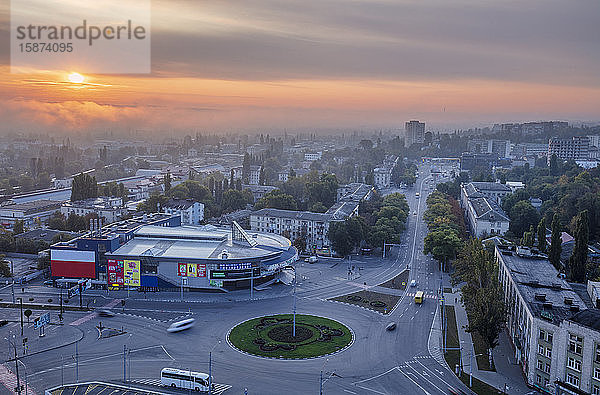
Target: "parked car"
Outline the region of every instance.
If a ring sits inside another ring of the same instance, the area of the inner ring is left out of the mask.
[[[316,263],[318,260],[317,256],[311,256],[307,258],[306,257],[305,262],[312,263]]]
[[[413,279],[410,284],[411,287],[415,287],[417,284],[416,280]]]
[[[193,327],[195,324],[195,320],[194,318],[191,318],[176,322],[172,324],[167,328],[167,332],[172,333],[181,331],[186,330]]]
[[[362,255],[370,255],[372,251],[372,249],[367,247],[364,247],[360,249],[361,256]]]
[[[387,332],[388,331],[392,331],[396,329],[397,324],[394,322],[389,323],[386,327]]]

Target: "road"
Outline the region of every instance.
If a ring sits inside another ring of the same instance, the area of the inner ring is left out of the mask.
[[[113,318],[98,318],[95,313],[66,312],[65,322],[80,329],[84,335],[80,342],[22,358],[27,367],[30,386],[39,394],[46,388],[64,383],[93,380],[119,380],[123,378],[124,346],[126,351],[128,378],[138,381],[156,380],[162,368],[168,366],[208,372],[209,353],[212,349],[212,370],[216,382],[233,386],[224,394],[243,394],[246,387],[249,394],[314,394],[319,392],[320,372],[325,371],[324,393],[341,394],[448,394],[448,387],[460,387],[466,390],[455,376],[429,353],[428,342],[438,304],[437,295],[440,288],[441,275],[437,263],[422,253],[426,227],[422,220],[430,178],[427,165],[423,167],[414,187],[405,190],[411,213],[400,246],[393,248],[387,260],[376,257],[355,257],[351,263],[361,268],[360,277],[349,280],[347,276],[347,263],[325,258],[315,265],[300,264],[298,268],[297,309],[299,313],[315,314],[335,319],[349,326],[355,334],[355,342],[347,350],[329,357],[302,361],[283,361],[258,358],[239,353],[225,342],[228,331],[239,322],[260,315],[291,312],[293,301],[290,287],[278,285],[269,290],[256,293],[256,300],[249,300],[246,294],[209,296],[205,301],[202,295],[186,295],[187,301],[179,301],[179,294],[143,296],[137,293],[128,300],[124,309]],[[417,286],[408,288],[393,312],[386,316],[353,306],[327,301],[332,297],[354,292],[366,283],[368,287],[382,283],[394,277],[408,267]],[[188,315],[196,318],[197,324],[193,329],[175,334],[165,333],[169,323]],[[126,334],[99,340],[97,326],[100,320],[104,326],[125,330]],[[56,297],[56,290],[45,287],[33,287],[26,290],[26,297]],[[85,296],[84,302],[100,307],[112,301],[111,295],[93,294]],[[415,305],[412,296],[416,290],[423,290],[427,297],[422,305]],[[0,339],[17,330],[17,322],[0,329]],[[386,331],[385,326],[392,321],[398,323],[396,331]],[[6,301],[10,294],[0,289],[0,296]],[[415,191],[420,191],[421,198],[415,198]],[[29,327],[30,336],[36,336]]]

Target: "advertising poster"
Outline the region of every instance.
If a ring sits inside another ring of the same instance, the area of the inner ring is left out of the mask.
[[[197,277],[206,277],[206,265],[204,264],[198,264],[197,267]]]
[[[181,277],[183,277],[187,276],[187,264],[183,263],[178,263],[178,270],[177,275]]]
[[[190,277],[196,277],[197,269],[197,264],[192,264],[190,263],[186,265],[188,269],[187,272],[187,276]]]
[[[114,288],[123,287],[124,283],[124,265],[123,260],[117,260],[109,259],[107,262],[107,267],[108,287]]]
[[[137,287],[140,286],[140,276],[141,268],[140,261],[136,260],[124,260],[124,285]]]

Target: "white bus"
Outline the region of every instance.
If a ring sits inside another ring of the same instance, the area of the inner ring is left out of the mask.
[[[205,392],[208,391],[209,385],[209,376],[208,374],[171,368],[163,368],[161,371],[161,385],[166,386],[188,389],[192,389],[196,391],[201,391]]]

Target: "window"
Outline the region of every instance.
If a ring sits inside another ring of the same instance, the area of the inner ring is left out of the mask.
[[[570,373],[567,373],[566,378],[566,382],[578,388],[579,388],[580,379],[576,376]]]
[[[579,372],[581,372],[581,361],[571,357],[569,357],[568,360],[567,365],[569,368]]]
[[[600,368],[597,367],[595,368],[594,369],[593,377],[596,379],[600,380]]]
[[[552,343],[553,339],[553,335],[552,333],[548,333],[547,336],[547,341],[550,343]]]
[[[540,345],[538,345],[538,353],[542,355],[544,355],[544,347]]]
[[[540,329],[539,334],[539,338],[543,340],[545,339],[545,331]]]
[[[538,384],[541,383],[541,377],[538,373],[538,375],[536,375],[536,381]]]
[[[551,365],[550,363],[546,363],[544,371],[549,374],[551,370]]]
[[[597,344],[596,346],[595,361],[598,363],[600,363],[600,344]]]
[[[538,369],[543,371],[544,365],[543,361],[539,360],[537,362],[537,367]]]
[[[600,395],[600,387],[596,385],[593,385],[592,388],[592,394],[595,395]]]
[[[574,354],[582,355],[582,352],[583,340],[581,337],[571,334],[569,336],[569,352],[576,353]]]
[[[546,357],[551,358],[552,356],[552,352],[551,348],[546,348]]]

